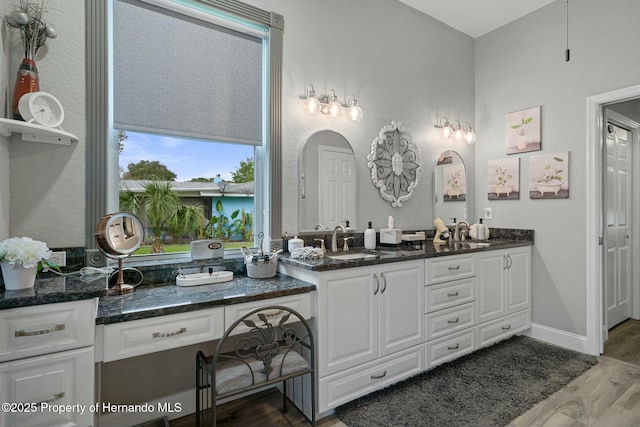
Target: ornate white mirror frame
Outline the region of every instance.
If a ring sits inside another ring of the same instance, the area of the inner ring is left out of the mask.
[[[411,136],[402,126],[401,122],[391,121],[390,125],[382,126],[378,136],[371,142],[371,151],[367,158],[373,183],[379,190],[381,195],[384,200],[391,202],[392,207],[401,207],[403,203],[410,199],[421,178],[422,168],[419,159],[418,147],[412,142]]]

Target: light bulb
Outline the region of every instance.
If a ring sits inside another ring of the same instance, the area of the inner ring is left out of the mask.
[[[313,115],[317,114],[320,110],[321,108],[321,104],[319,100],[315,96],[315,92],[312,92],[309,96],[304,102],[303,107],[303,109],[306,114]]]
[[[462,141],[465,135],[463,130],[462,130],[459,125],[458,128],[454,131],[453,136],[456,141]]]
[[[358,106],[357,101],[354,101],[354,104],[349,107],[347,111],[347,117],[350,121],[355,122],[359,122],[362,120],[363,116],[363,111],[359,105]]]
[[[445,123],[445,125],[442,130],[441,132],[441,136],[446,139],[447,139],[452,135],[453,131],[453,130],[449,124],[447,123]]]
[[[337,97],[334,97],[332,101],[329,103],[328,108],[328,115],[332,117],[337,118],[341,116],[342,114],[342,109],[343,109],[342,105],[338,102]]]
[[[465,138],[468,144],[474,144],[476,140],[476,135],[474,131],[473,131],[470,127],[465,136]]]

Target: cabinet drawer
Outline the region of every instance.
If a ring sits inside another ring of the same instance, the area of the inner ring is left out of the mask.
[[[470,327],[474,325],[475,317],[475,303],[470,303],[465,305],[428,314],[425,317],[427,341]]]
[[[221,337],[224,332],[224,307],[215,307],[217,308],[163,316],[108,325],[104,326],[104,342],[103,361],[106,362],[175,348],[197,343],[215,340]]]
[[[480,325],[478,331],[480,347],[484,347],[514,335],[519,332],[529,329],[531,325],[530,310],[526,310],[502,318],[486,324]]]
[[[428,259],[426,262],[426,276],[428,285],[461,278],[466,277],[470,277],[475,275],[475,258],[472,254],[466,255],[446,256]]]
[[[424,347],[420,345],[378,360],[319,379],[319,394],[318,399],[319,405],[318,412],[323,412],[364,395],[392,384],[421,372],[424,368]]]
[[[8,362],[0,363],[0,401],[8,403],[35,404],[26,408],[30,411],[2,412],[0,414],[0,426],[7,427],[54,426],[89,426],[93,424],[93,412],[87,408],[96,402],[93,397],[94,389],[94,367],[93,346],[53,354]],[[77,409],[59,413],[53,410],[53,405],[85,405],[84,413]]]
[[[303,318],[307,319],[311,318],[311,302],[310,293],[302,293],[293,295],[250,302],[226,306],[224,315],[225,321],[225,328],[229,328],[233,323],[247,313],[255,309],[262,307],[279,305],[288,307],[298,312]],[[249,331],[249,327],[242,325],[238,325],[233,334],[243,333]],[[274,311],[273,315],[277,317],[280,313]],[[290,318],[289,322],[294,322],[293,318]]]
[[[458,280],[425,287],[425,311],[427,313],[467,303],[474,301],[476,297],[477,278],[473,277]]]
[[[86,300],[42,305],[9,309],[0,311],[0,362],[87,346],[93,346],[94,338],[96,307],[96,300]]]
[[[429,369],[445,362],[448,362],[473,351],[477,348],[476,339],[476,334],[475,327],[431,342],[426,344],[427,354],[427,368]]]

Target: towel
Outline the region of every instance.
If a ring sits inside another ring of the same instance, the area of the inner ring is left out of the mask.
[[[301,248],[297,248],[291,251],[290,258],[295,259],[319,259],[325,257],[321,248],[315,248],[310,246],[306,246]]]

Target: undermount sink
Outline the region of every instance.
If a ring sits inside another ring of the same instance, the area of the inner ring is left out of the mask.
[[[329,255],[326,257],[330,259],[341,260],[361,260],[368,259],[377,258],[380,256],[376,254],[360,253],[349,253],[347,254],[333,255]]]

